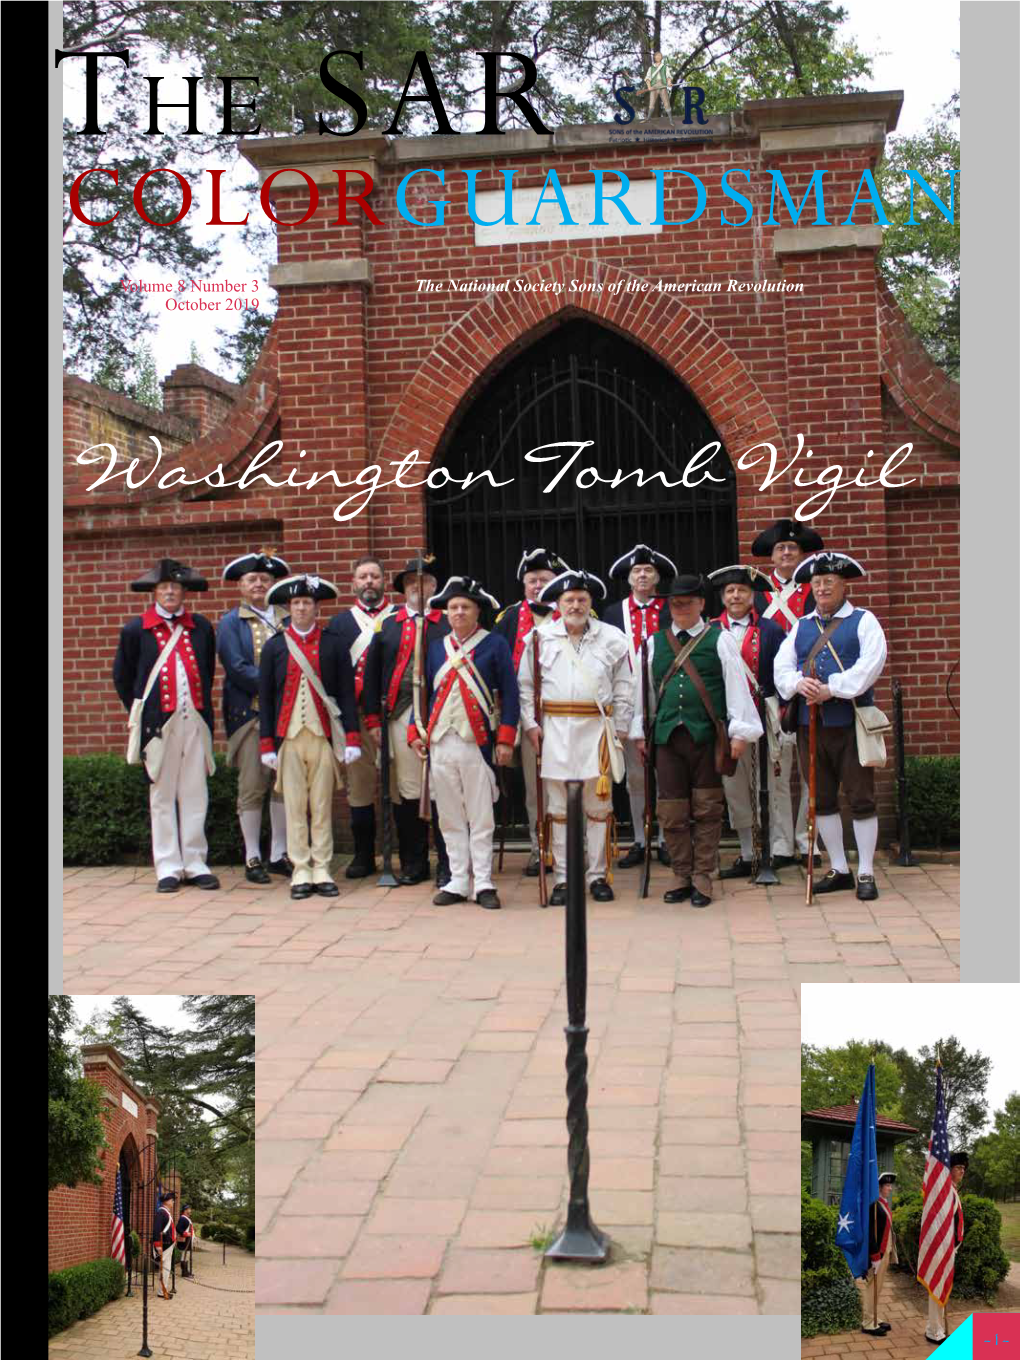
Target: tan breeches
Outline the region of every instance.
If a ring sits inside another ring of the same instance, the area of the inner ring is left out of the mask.
[[[329,866],[333,855],[332,799],[336,781],[334,759],[330,744],[325,737],[313,735],[308,728],[302,728],[296,737],[285,740],[279,748],[279,783],[282,789],[287,819],[287,852],[294,865],[291,884],[330,882]]]
[[[363,754],[361,758],[345,768],[345,775],[349,805],[353,808],[371,806],[375,804],[377,784],[377,763],[379,755],[375,745],[366,728],[363,717],[359,710],[359,726]]]

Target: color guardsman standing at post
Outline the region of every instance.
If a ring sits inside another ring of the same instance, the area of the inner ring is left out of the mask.
[[[760,713],[764,710],[778,733],[778,707],[775,702],[773,670],[775,658],[784,639],[783,631],[769,620],[761,619],[753,607],[756,581],[759,574],[756,569],[735,565],[711,572],[708,578],[721,593],[724,609],[713,622],[728,632],[737,644],[751,696]],[[733,879],[752,875],[753,829],[758,819],[760,770],[758,770],[757,749],[750,742],[741,755],[734,775],[722,777],[731,828],[738,834],[740,853],[733,865],[720,871],[720,879]],[[776,804],[774,779],[768,776],[770,832]]]
[[[214,628],[204,616],[192,613],[184,604],[185,591],[207,591],[206,579],[174,559],[165,558],[131,584],[131,591],[154,594],[153,604],[123,627],[113,668],[114,685],[129,714],[128,763],[143,763],[148,777],[153,858],[159,892],[175,892],[183,884],[209,890],[220,888],[219,881],[209,870],[205,823],[208,805],[207,777],[216,770],[212,750],[213,711],[212,688],[216,660]]]
[[[421,759],[430,761],[432,786],[449,859],[450,880],[433,898],[434,904],[443,906],[466,901],[472,892],[477,905],[490,910],[502,907],[492,877],[494,809],[499,794],[492,760],[504,767],[510,763],[519,715],[518,684],[509,647],[503,637],[479,625],[483,609],[497,612],[499,603],[471,577],[452,576],[441,593],[427,600],[428,610],[445,608],[451,631],[431,641],[426,660],[427,729],[424,741],[414,723],[408,726],[406,738]],[[497,693],[501,710],[497,718]]]
[[[880,1197],[875,1203],[875,1212],[869,1227],[869,1276],[855,1280],[861,1298],[862,1314],[862,1331],[866,1334],[883,1336],[892,1329],[891,1324],[882,1318],[881,1298],[887,1270],[890,1264],[898,1264],[891,1205],[891,1192],[897,1176],[889,1171],[878,1176]]]
[[[354,675],[354,684],[359,716],[359,726],[365,758],[347,769],[347,790],[355,852],[344,873],[348,879],[367,877],[375,872],[375,853],[376,831],[375,805],[378,780],[374,746],[369,739],[362,702],[364,675],[369,647],[377,627],[396,607],[384,597],[384,569],[378,557],[366,554],[355,563],[352,586],[356,603],[337,612],[326,626],[325,633],[338,638],[347,647]]]
[[[504,637],[511,649],[515,668],[518,672],[532,629],[542,623],[560,616],[553,606],[542,603],[539,597],[542,589],[559,573],[568,569],[560,557],[548,548],[524,549],[517,571],[517,578],[522,584],[525,598],[498,614],[493,630]],[[525,873],[529,878],[539,875],[539,856],[537,826],[537,772],[536,755],[531,743],[523,739],[523,730],[519,725],[516,740],[525,786],[525,803],[528,818],[530,853]]]
[[[797,696],[797,737],[803,781],[809,778],[808,731],[809,705],[818,705],[816,784],[817,827],[830,859],[831,868],[814,890],[818,895],[855,888],[855,881],[845,855],[838,796],[841,786],[850,805],[859,858],[856,894],[861,901],[878,898],[873,869],[879,826],[874,793],[874,767],[863,767],[859,758],[857,706],[873,706],[873,688],[884,667],[888,650],[884,633],[873,612],[853,606],[847,598],[849,581],[865,577],[864,567],[846,553],[826,551],[806,559],[796,571],[796,582],[811,585],[816,606],[787,636],[775,660],[775,685],[784,701]]]
[[[258,706],[258,677],[263,645],[286,624],[286,615],[279,606],[266,605],[266,594],[275,581],[290,574],[287,563],[268,549],[236,558],[223,569],[222,582],[236,582],[241,603],[222,615],[217,630],[217,653],[225,671],[223,700],[227,739],[227,763],[238,768],[238,816],[245,847],[246,881],[263,885],[271,882],[271,874],[290,876],[293,866],[286,855],[286,819],[283,798],[272,790],[273,776],[260,761]],[[271,842],[268,866],[263,861],[261,851],[262,814],[267,791],[270,795]]]
[[[330,873],[333,850],[332,803],[334,788],[342,781],[341,764],[348,769],[363,757],[352,669],[347,646],[317,623],[318,602],[337,598],[336,586],[315,574],[301,574],[276,582],[267,594],[267,602],[289,610],[290,625],[265,643],[260,664],[259,704],[261,761],[277,773],[277,784],[286,804],[288,854],[294,866],[291,881],[291,898],[302,901],[314,894],[331,897],[339,895]]]
[[[591,616],[592,605],[606,598],[605,584],[592,573],[572,568],[555,577],[541,592],[542,602],[559,604],[560,618],[537,628],[541,694],[541,726],[535,718],[535,645],[526,647],[520,668],[521,712],[526,738],[540,756],[547,815],[550,824],[554,879],[550,905],[566,903],[566,780],[582,779],[586,824],[586,880],[593,899],[600,901],[614,900],[611,878],[614,855],[612,785],[626,774],[622,740],[630,725],[633,691],[627,642],[620,630]]]
[[[670,621],[667,596],[656,588],[667,587],[676,573],[676,567],[669,558],[643,544],[638,544],[613,563],[609,570],[609,579],[628,582],[632,590],[627,599],[609,604],[600,614],[602,621],[621,629],[628,641],[632,671],[638,671],[642,643]],[[632,848],[618,861],[617,868],[631,868],[644,862],[644,827],[645,817],[644,764],[633,741],[628,737],[624,744],[627,784],[634,838]],[[659,832],[659,861],[665,864],[670,863],[661,826]]]
[[[428,844],[428,823],[418,816],[424,772],[422,760],[407,746],[406,731],[414,716],[416,664],[423,668],[430,644],[451,630],[441,609],[429,609],[422,622],[419,582],[426,601],[437,592],[436,562],[415,557],[393,578],[392,589],[405,596],[405,604],[382,620],[368,650],[362,693],[362,707],[366,727],[375,743],[381,740],[381,724],[387,722],[387,754],[390,770],[390,789],[397,834],[401,872],[396,876],[401,885],[417,884],[429,879]],[[445,847],[437,820],[433,822],[439,860],[438,886],[443,886],[448,876]],[[420,655],[416,655],[418,627],[422,631]],[[424,674],[420,693],[424,697]]]
[[[181,1255],[181,1271],[182,1277],[188,1277],[191,1272],[191,1263],[190,1254],[193,1244],[194,1231],[193,1224],[190,1214],[190,1205],[183,1203],[176,1227],[176,1240],[180,1247]]]
[[[160,1195],[160,1203],[154,1216],[152,1243],[152,1256],[156,1266],[161,1292],[157,1297],[169,1300],[172,1296],[169,1289],[173,1260],[173,1251],[176,1237],[175,1222],[172,1205],[176,1195],[172,1190]]]
[[[657,816],[664,829],[676,884],[663,895],[669,904],[690,900],[693,907],[705,907],[712,901],[712,876],[717,864],[723,817],[722,764],[739,760],[748,743],[760,739],[763,729],[751,697],[738,648],[729,631],[707,625],[702,617],[707,590],[706,580],[697,573],[677,575],[669,589],[670,625],[656,634],[648,655],[648,676],[654,752],[646,751],[642,718],[636,712],[631,732],[643,758],[654,758],[658,790]],[[640,673],[635,673],[635,696],[640,696]]]
[[[949,1202],[946,1210],[952,1216],[952,1231],[950,1247],[941,1272],[951,1281],[955,1271],[955,1258],[964,1237],[964,1217],[959,1190],[968,1166],[969,1158],[966,1152],[958,1151],[950,1154],[949,1163],[951,1183],[949,1187]],[[946,1306],[951,1290],[951,1285],[942,1302],[933,1296],[929,1288],[928,1314],[925,1335],[926,1340],[940,1345],[946,1338]],[[921,1270],[921,1261],[917,1268]]]
[[[819,534],[804,524],[792,519],[780,519],[757,537],[752,546],[752,556],[771,560],[771,589],[757,590],[753,606],[759,617],[776,624],[786,635],[814,605],[810,583],[798,584],[793,575],[806,554],[821,550],[825,546]],[[796,740],[794,735],[784,733],[780,739],[780,772],[771,780],[775,800],[769,803],[772,828],[773,869],[793,864],[807,852],[807,788],[803,780],[795,824],[793,814],[791,784]],[[821,865],[821,858],[816,853],[815,866]]]

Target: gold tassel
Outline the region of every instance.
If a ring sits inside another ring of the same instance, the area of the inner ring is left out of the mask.
[[[610,794],[610,785],[608,776],[604,774],[600,774],[597,779],[596,784],[596,794],[599,799],[605,800],[609,798]]]
[[[611,795],[610,764],[607,738],[604,730],[598,748],[600,772],[595,785],[596,796],[601,800],[608,800]]]

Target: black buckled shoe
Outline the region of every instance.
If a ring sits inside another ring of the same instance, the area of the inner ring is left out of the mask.
[[[852,890],[855,886],[855,880],[852,872],[840,872],[830,869],[821,881],[814,885],[814,894],[819,895],[845,890]]]
[[[184,882],[186,886],[195,887],[205,890],[215,890],[220,888],[220,883],[218,878],[210,873],[205,874],[192,877],[185,877]]]
[[[157,892],[162,893],[170,893],[177,892],[181,887],[180,879],[175,876],[166,876],[158,880],[157,885]]]
[[[821,867],[823,862],[821,854],[815,852],[812,858],[813,866],[816,869]],[[798,861],[802,867],[806,867],[808,862],[808,855],[804,852],[800,857]]]
[[[621,869],[628,869],[640,866],[644,863],[645,855],[645,847],[636,843],[629,848],[628,852],[617,860],[617,867]]]
[[[289,877],[293,874],[294,868],[293,862],[285,852],[279,859],[269,861],[268,866],[269,873]]]
[[[540,872],[540,857],[537,851],[531,853],[524,872],[527,877],[531,878],[538,877]]]
[[[673,888],[666,891],[663,896],[663,900],[667,903],[672,904],[684,902],[690,899],[693,891],[692,885],[686,885]]]
[[[874,876],[859,874],[857,881],[856,896],[859,900],[866,901],[878,899],[879,895]]]
[[[293,884],[290,889],[290,896],[292,900],[304,900],[309,898],[313,895],[314,889],[312,883],[302,883],[298,884]]]
[[[700,908],[707,907],[712,901],[711,897],[701,893],[698,889],[693,888],[691,894],[690,901],[692,907]]]
[[[255,857],[247,862],[245,868],[245,877],[247,881],[261,885],[270,884],[271,878],[260,858]]]
[[[478,893],[475,900],[480,907],[491,910],[496,909],[501,909],[501,903],[496,889],[488,889]]]
[[[345,877],[350,880],[354,880],[368,877],[376,873],[376,866],[374,858],[370,858],[356,854],[345,870]]]
[[[315,884],[313,886],[315,894],[321,896],[330,898],[339,896],[339,890],[336,884],[331,880]]]
[[[772,855],[771,866],[776,871],[782,868],[792,866],[798,864],[799,860],[794,856],[790,855]]]
[[[429,865],[423,865],[412,866],[406,871],[402,870],[396,874],[398,885],[405,886],[419,884],[430,880],[431,876]]]
[[[729,868],[720,870],[719,878],[723,880],[751,877],[752,867],[750,862],[739,856]]]
[[[599,878],[591,882],[590,887],[590,892],[593,899],[600,902],[610,901],[615,900],[615,895],[612,888],[604,878]]]
[[[566,883],[561,883],[555,885],[549,898],[549,905],[553,906],[561,906],[566,904]]]
[[[659,863],[667,867],[671,867],[672,861],[668,849],[663,843],[658,846],[657,854]]]
[[[444,889],[436,893],[432,900],[433,905],[444,906],[458,903],[462,903],[467,900],[465,896],[460,894],[449,892]]]

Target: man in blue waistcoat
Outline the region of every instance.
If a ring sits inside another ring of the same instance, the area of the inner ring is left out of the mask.
[[[289,876],[294,868],[286,853],[286,817],[282,796],[272,790],[270,798],[271,843],[268,866],[261,860],[261,830],[264,799],[274,781],[272,772],[261,764],[258,711],[259,668],[263,646],[289,621],[284,607],[266,604],[266,594],[276,580],[286,577],[290,570],[286,562],[268,549],[234,558],[223,570],[222,582],[236,582],[241,603],[221,616],[217,630],[217,654],[225,670],[223,701],[227,739],[227,763],[238,768],[237,812],[245,847],[246,880],[262,886],[271,882],[270,873]]]
[[[499,909],[501,905],[492,877],[493,840],[495,825],[493,806],[499,795],[492,761],[504,766],[511,762],[519,715],[518,682],[509,646],[503,636],[479,626],[483,607],[497,612],[500,604],[470,577],[451,576],[442,592],[428,600],[428,610],[445,608],[451,632],[430,642],[425,669],[427,725],[424,741],[414,723],[409,724],[407,740],[423,759],[429,755],[433,790],[449,860],[450,879],[432,900],[438,906],[466,901],[473,878],[475,902],[485,909]],[[500,703],[498,714],[495,699],[498,692]]]
[[[826,551],[807,557],[794,575],[797,583],[810,583],[816,606],[787,636],[777,655],[774,670],[775,686],[784,700],[800,695],[797,739],[803,778],[808,779],[809,705],[818,705],[816,756],[816,812],[818,832],[830,858],[831,868],[814,890],[820,894],[855,888],[855,881],[845,855],[838,796],[841,787],[850,805],[859,858],[856,896],[862,901],[878,898],[873,869],[878,830],[873,768],[861,767],[857,746],[855,704],[872,705],[874,684],[883,671],[887,653],[886,638],[877,618],[868,610],[854,607],[847,598],[849,581],[865,577],[864,567],[846,553]],[[831,628],[828,638],[819,646],[823,634]]]

